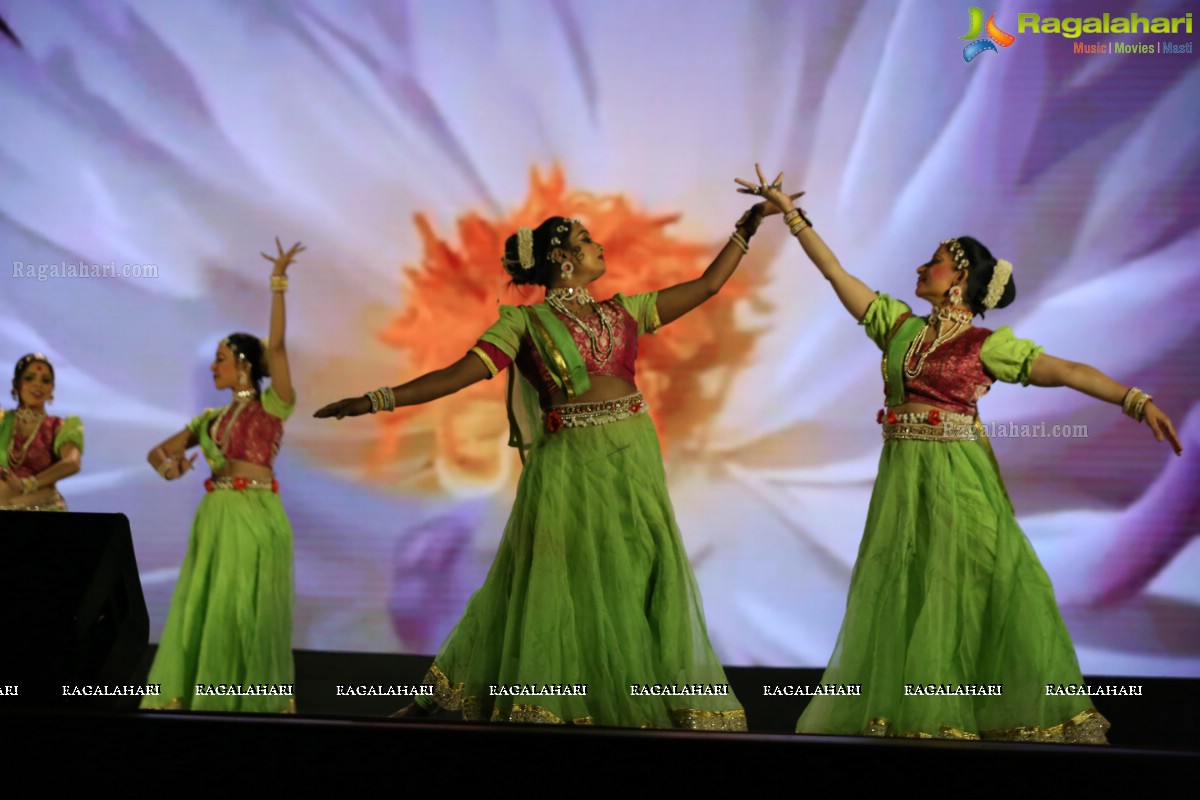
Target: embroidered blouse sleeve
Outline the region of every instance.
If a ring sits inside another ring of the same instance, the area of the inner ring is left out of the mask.
[[[500,310],[500,319],[481,335],[477,343],[468,351],[477,355],[484,363],[492,377],[507,368],[519,351],[521,342],[526,333],[526,316],[517,308],[513,306],[501,305]]]
[[[288,419],[295,409],[295,405],[294,398],[291,404],[284,403],[275,391],[273,386],[269,386],[262,395],[261,402],[264,411],[282,421]]]
[[[655,333],[662,324],[658,314],[657,305],[658,291],[652,291],[626,297],[620,293],[613,297],[620,302],[637,323],[639,336],[648,333]]]
[[[1029,384],[1031,368],[1036,358],[1045,350],[1028,339],[1018,339],[1009,326],[1004,326],[992,333],[984,342],[980,351],[980,358],[986,370],[998,380],[1010,383],[1020,383],[1025,386]]]
[[[55,458],[60,458],[62,447],[68,444],[74,444],[82,454],[84,447],[84,437],[83,424],[78,416],[68,416],[63,421],[58,430],[53,442],[52,451]]]
[[[888,337],[899,318],[906,313],[911,313],[911,309],[906,304],[883,293],[878,293],[874,301],[869,305],[867,310],[859,324],[865,327],[867,335],[882,349],[886,344]]]

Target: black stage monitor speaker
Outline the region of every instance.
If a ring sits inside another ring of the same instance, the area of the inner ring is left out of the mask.
[[[88,697],[64,690],[65,686],[125,686],[140,678],[139,670],[148,642],[149,620],[137,570],[128,518],[119,514],[2,511],[0,519],[0,708],[66,702],[113,706],[130,705],[109,695]]]

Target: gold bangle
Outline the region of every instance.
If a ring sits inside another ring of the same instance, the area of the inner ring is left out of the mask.
[[[36,476],[30,476],[22,479],[22,494],[28,495],[34,493],[39,488]]]
[[[287,276],[276,275],[272,275],[270,281],[272,291],[279,292],[286,292],[288,288],[288,280]]]
[[[1151,395],[1143,392],[1134,405],[1134,418],[1139,422],[1143,422],[1145,419],[1145,407],[1148,402],[1152,400]]]
[[[173,461],[169,457],[165,457],[156,467],[157,472],[165,479],[169,479],[167,473],[173,465]]]

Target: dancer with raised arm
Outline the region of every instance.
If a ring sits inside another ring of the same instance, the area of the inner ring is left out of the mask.
[[[14,411],[0,410],[0,510],[41,511],[66,511],[67,507],[64,499],[57,489],[57,482],[80,471],[84,440],[82,423],[76,415],[64,418],[48,415],[46,407],[53,399],[55,380],[54,368],[46,356],[39,353],[29,353],[17,362],[13,373],[12,394],[18,405]]]
[[[1180,453],[1181,446],[1170,421],[1141,389],[1125,387],[1090,366],[1055,358],[1004,326],[994,331],[974,325],[989,311],[1010,305],[1016,293],[1010,262],[995,258],[978,240],[963,236],[940,242],[929,261],[917,268],[916,296],[933,306],[928,316],[916,317],[905,303],[874,291],[846,271],[815,231],[807,217],[777,185],[766,185],[759,170],[759,184],[739,180],[743,192],[761,196],[783,213],[786,223],[846,309],[883,351],[886,408],[879,412],[884,444],[863,537],[851,580],[844,623],[822,683],[861,685],[861,696],[815,696],[798,721],[797,732],[1023,741],[1105,743],[1108,723],[1086,696],[1052,694],[1046,686],[1079,686],[1084,682],[1048,578],[1017,521],[975,407],[996,380],[1045,387],[1065,386],[1114,404]]]
[[[637,338],[686,314],[717,293],[735,270],[767,207],[760,203],[745,214],[728,242],[700,278],[658,291],[594,301],[588,286],[607,271],[602,248],[581,221],[552,216],[535,229],[522,228],[507,240],[502,261],[514,283],[546,287],[545,301],[531,306],[501,306],[499,319],[458,362],[400,385],[334,403],[316,412],[316,417],[346,417],[433,401],[509,369],[509,404],[514,443],[527,450],[514,505],[492,568],[438,654],[425,679],[435,692],[402,712],[422,715],[440,705],[473,720],[562,723],[706,730],[745,730],[745,712],[729,690],[727,678],[709,642],[699,595],[669,500],[657,434],[635,381]],[[506,689],[571,686],[570,695],[510,696]],[[665,693],[684,686],[709,688],[687,695]],[[536,421],[523,431],[522,419]]]
[[[283,437],[283,423],[294,410],[295,397],[285,345],[285,315],[286,269],[304,248],[298,243],[285,252],[277,239],[277,255],[262,254],[274,267],[271,279],[272,302],[269,337],[266,343],[246,333],[234,333],[219,343],[211,369],[215,388],[232,392],[231,402],[223,408],[207,409],[182,430],[153,449],[147,459],[163,478],[174,481],[190,470],[196,456],[187,457],[186,451],[198,445],[213,472],[193,522],[189,544],[148,683],[162,685],[159,697],[144,697],[142,708],[268,712],[294,712],[294,670],[292,650],[293,565],[292,528],[281,504],[272,467]],[[269,376],[272,384],[261,392],[261,381]]]

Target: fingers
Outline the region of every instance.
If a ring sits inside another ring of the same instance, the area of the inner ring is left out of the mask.
[[[802,191],[797,193],[789,195],[789,196],[793,201],[798,199],[807,192]]]
[[[760,165],[757,162],[755,165],[757,175],[758,175],[760,185],[765,185],[766,181]]]
[[[1161,424],[1161,428],[1166,437],[1169,441],[1177,456],[1182,454],[1182,444],[1169,418],[1163,415]]]
[[[337,416],[335,417],[340,420],[345,416],[345,409],[346,401],[342,400],[327,405],[314,412],[313,416],[317,418],[325,418]]]
[[[776,178],[772,183],[773,186],[781,186],[784,173],[781,171]]]
[[[756,188],[756,184],[746,181],[741,179],[735,178],[735,182],[742,185],[748,189],[753,190]]]

